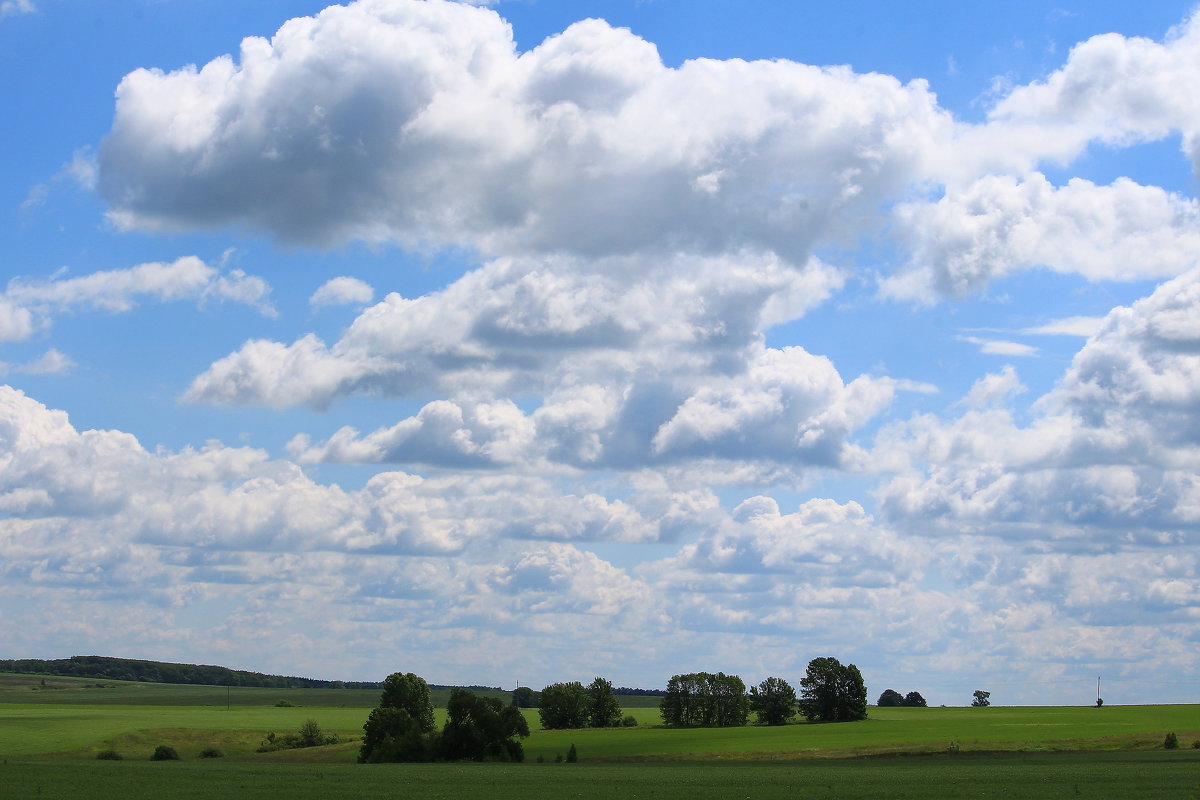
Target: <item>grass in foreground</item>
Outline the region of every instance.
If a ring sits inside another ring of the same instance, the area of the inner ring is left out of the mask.
[[[672,798],[872,798],[1050,798],[1200,798],[1200,756],[1191,750],[1174,752],[975,755],[770,762],[593,765],[525,764],[377,765],[373,766],[261,764],[226,762],[160,762],[8,761],[0,764],[0,781],[6,799],[53,797],[63,800],[137,800],[141,798],[186,797],[200,800],[235,797],[338,800],[345,798],[482,798],[496,800],[577,797],[622,800],[639,797]]]

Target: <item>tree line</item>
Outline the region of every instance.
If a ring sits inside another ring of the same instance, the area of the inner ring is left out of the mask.
[[[773,725],[784,724],[799,714],[812,722],[851,721],[866,718],[866,688],[859,670],[854,664],[843,665],[834,657],[812,659],[800,684],[800,694],[784,678],[770,677],[748,690],[740,677],[723,673],[697,672],[672,676],[658,706],[665,725],[677,727],[724,727],[746,725],[752,713],[760,724]],[[586,687],[578,682],[550,684],[539,693],[527,687],[519,687],[513,692],[512,705],[519,708],[537,707],[543,729],[607,727],[629,723],[621,715],[621,709],[610,682],[599,677]]]

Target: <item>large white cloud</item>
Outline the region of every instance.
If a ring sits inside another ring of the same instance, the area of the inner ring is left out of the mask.
[[[569,251],[590,256],[645,251],[731,252],[748,248],[774,251],[798,264],[807,260],[813,242],[846,233],[877,203],[922,173],[938,133],[951,124],[921,81],[905,86],[891,77],[791,63],[698,60],[667,69],[650,43],[598,20],[582,21],[518,56],[509,27],[493,11],[437,0],[363,0],[286,23],[272,39],[246,38],[237,61],[223,56],[198,69],[134,71],[119,85],[113,130],[99,151],[100,188],[121,225],[167,229],[238,223],[290,240],[327,243],[348,238],[472,244],[494,253]]]
[[[879,490],[884,510],[892,520],[931,531],[970,530],[1029,538],[1066,539],[1078,548],[1106,547],[1121,541],[1155,544],[1195,543],[1200,513],[1200,431],[1196,414],[1200,396],[1200,269],[1163,283],[1153,294],[1127,307],[1115,308],[1078,354],[1055,388],[1036,403],[1033,421],[1021,426],[1004,406],[975,408],[946,423],[928,414],[892,428],[880,438],[879,462],[899,472]],[[997,396],[980,385],[971,397]]]
[[[1172,277],[1200,264],[1200,208],[1194,200],[1122,179],[1104,187],[1075,178],[1059,189],[1038,172],[1019,180],[1012,176],[990,175],[961,190],[951,190],[935,203],[905,204],[897,210],[898,221],[912,247],[908,268],[884,280],[884,290],[892,295],[931,299],[945,295],[962,296],[1014,271],[1038,268],[1080,275],[1092,281]]]

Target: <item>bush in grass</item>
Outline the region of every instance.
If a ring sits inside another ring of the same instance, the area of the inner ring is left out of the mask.
[[[295,704],[285,699],[281,699],[274,704],[274,707],[289,708],[296,707]]]
[[[166,745],[158,745],[149,759],[153,761],[180,760],[180,756],[173,747]]]
[[[123,758],[120,753],[111,749],[99,751],[95,757],[99,760],[122,760]]]
[[[636,718],[632,715],[627,715],[623,717],[621,724],[624,727],[636,727],[638,723]]]
[[[1179,745],[1177,736],[1173,731],[1166,734],[1163,745],[1164,749],[1171,750],[1178,749]]]
[[[577,763],[578,759],[577,755],[576,746],[572,743],[566,757],[566,763]]]
[[[223,753],[218,749],[214,747],[208,747],[200,752],[200,758],[218,758],[223,757]]]
[[[1200,740],[1194,740],[1192,744],[1192,749],[1195,749],[1200,750]]]

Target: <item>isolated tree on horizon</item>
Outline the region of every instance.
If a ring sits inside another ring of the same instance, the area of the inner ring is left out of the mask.
[[[883,691],[879,697],[876,704],[879,707],[898,707],[904,704],[905,696],[890,688]]]
[[[906,707],[927,707],[927,702],[923,696],[917,691],[911,691],[903,698],[902,705]]]
[[[990,706],[990,692],[982,690],[975,690],[973,694],[972,707],[986,707]]]
[[[768,677],[757,686],[752,686],[750,690],[749,703],[750,710],[755,713],[760,724],[773,725],[784,724],[795,715],[797,707],[797,696],[794,688],[784,678]]]
[[[863,720],[867,717],[867,691],[860,672],[854,664],[843,665],[834,657],[823,657],[810,660],[805,676],[800,682],[802,688],[800,704],[801,711],[809,721],[834,722]]]

